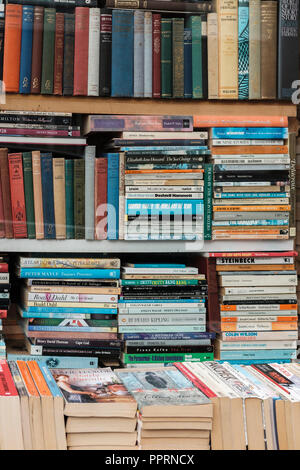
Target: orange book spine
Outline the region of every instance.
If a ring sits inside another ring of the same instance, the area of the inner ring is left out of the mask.
[[[32,161],[33,183],[34,201],[35,221],[36,235],[36,239],[44,239],[44,227],[43,216],[42,193],[41,172],[40,155],[40,151],[32,151]]]
[[[297,322],[267,322],[268,324],[268,331],[286,331],[297,330],[298,326]],[[229,323],[221,322],[221,331],[227,332],[234,331],[244,331],[243,329],[243,325],[231,322],[232,323]],[[260,328],[256,328],[255,331],[267,331],[265,325],[263,330],[258,329]],[[263,326],[265,322],[261,322]],[[258,322],[255,324],[259,326]],[[253,331],[253,329],[251,326],[251,331]]]
[[[296,316],[278,316],[274,315],[275,318],[276,316],[276,322],[282,322],[280,323],[290,322],[294,322],[296,318],[294,317]],[[239,318],[233,317],[222,317],[221,319],[221,323],[240,323],[241,321],[240,316]],[[264,316],[269,316],[266,312],[266,315]],[[272,317],[274,316],[272,315],[271,315]]]
[[[279,310],[297,310],[297,304],[279,304],[281,305],[276,305],[276,307],[279,307]],[[237,307],[237,305],[221,305],[221,311],[239,311],[239,309]]]
[[[25,361],[19,361],[21,360],[17,361],[16,361],[18,368],[23,380],[25,386],[29,395],[38,397],[39,395],[38,391],[37,390],[26,363]]]
[[[284,145],[280,146],[256,146],[217,146],[211,148],[212,155],[245,155],[250,154],[248,155],[258,154],[256,155],[263,154],[289,154],[288,146]]]
[[[27,364],[29,370],[33,379],[40,396],[49,396],[51,397],[52,395],[48,386],[39,367],[37,362],[35,361],[28,361]]]
[[[226,212],[230,211],[235,212],[245,211],[250,212],[263,211],[261,212],[268,211],[282,211],[286,212],[291,210],[291,206],[289,205],[282,205],[278,206],[274,205],[268,205],[258,206],[252,205],[254,206],[214,206],[213,209],[214,212]]]
[[[140,174],[159,173],[184,173],[204,173],[204,170],[202,169],[197,169],[189,170],[191,169],[185,170],[180,170],[176,169],[172,170],[168,169],[167,171],[165,170],[156,170],[151,169],[147,170],[125,170],[125,174]]]
[[[280,229],[252,229],[237,231],[239,230],[220,230],[218,229],[213,231],[216,234],[223,234],[234,235],[238,234],[247,235],[254,235],[258,234],[265,235],[277,235],[281,234],[282,230]]]
[[[25,206],[24,183],[23,174],[22,157],[22,153],[8,155],[9,169],[10,183],[11,195],[12,215],[14,238],[27,238],[26,210]]]
[[[240,272],[247,271],[278,271],[293,270],[295,269],[295,265],[249,265],[251,266],[243,265],[239,265],[229,266],[223,265],[225,266],[216,266],[216,271],[218,272],[233,271],[242,271]]]
[[[204,128],[217,127],[288,127],[288,118],[285,116],[217,116],[201,115],[197,115],[193,117],[193,122],[194,128],[199,128],[206,127]]]
[[[5,92],[19,92],[19,78],[21,43],[22,21],[22,5],[12,4],[7,4],[5,11],[5,22],[4,45],[3,72],[3,79],[5,86]]]

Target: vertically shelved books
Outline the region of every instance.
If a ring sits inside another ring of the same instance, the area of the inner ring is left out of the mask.
[[[219,333],[215,345],[215,358],[235,363],[276,362],[289,362],[296,357],[298,330],[298,308],[296,291],[297,285],[297,272],[295,268],[295,258],[297,251],[285,252],[211,253],[207,263],[211,278],[218,284],[218,292],[209,292],[208,307],[208,324],[210,329]]]
[[[102,96],[148,98],[241,99],[290,99],[294,91],[292,84],[299,74],[298,60],[299,50],[298,30],[299,16],[299,6],[297,1],[285,0],[274,1],[222,0],[194,2],[146,2],[105,0],[105,8],[94,8],[95,2],[79,6],[66,2],[52,3],[46,8],[43,1],[14,0],[5,7],[5,21],[0,24],[4,44],[1,48],[1,65],[6,91],[26,94]]]
[[[198,273],[198,268],[190,267],[180,264],[161,264],[157,265],[149,264],[128,264],[122,268],[121,291],[119,302],[118,328],[120,333],[125,341],[125,349],[122,355],[122,361],[125,366],[142,366],[146,364],[182,362],[187,360],[200,361],[213,359],[213,348],[211,344],[212,335],[206,332],[206,307],[207,285],[204,275]]]
[[[0,256],[0,359],[5,359],[6,355],[6,345],[5,338],[3,334],[3,323],[2,325],[3,320],[7,318],[8,311],[10,302],[10,277],[8,261],[8,256]]]
[[[117,320],[120,270],[120,259],[91,258],[87,259],[79,258],[27,258],[21,257],[17,271],[20,281],[21,296],[19,310],[20,317],[19,322],[24,332],[26,352],[21,352],[12,348],[7,355],[9,359],[33,357],[35,360],[44,361],[51,367],[97,367],[106,362],[118,365],[121,349],[121,343],[118,339],[118,324]]]

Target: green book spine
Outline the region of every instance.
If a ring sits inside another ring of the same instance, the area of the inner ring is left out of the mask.
[[[84,159],[75,159],[74,162],[74,215],[75,235],[75,239],[84,239],[85,235],[85,163]]]
[[[172,18],[172,48],[173,70],[173,98],[184,98],[184,18]]]
[[[124,353],[122,356],[122,362],[126,364],[135,363],[145,363],[168,362],[193,362],[214,361],[213,353],[161,353],[150,354],[130,354]]]
[[[205,164],[204,167],[204,240],[211,240],[212,236],[212,219],[213,213],[212,209],[213,191],[213,164]]]
[[[22,154],[23,162],[24,188],[25,198],[26,215],[27,223],[27,233],[29,239],[36,239],[35,224],[34,202],[33,185],[32,162],[32,157],[31,152],[27,152]]]
[[[65,160],[65,183],[66,205],[66,239],[75,239],[74,220],[74,160]]]
[[[192,30],[192,76],[193,94],[193,98],[198,99],[203,97],[202,71],[202,23],[201,16],[190,16],[186,22],[186,26]]]
[[[172,98],[172,18],[162,18],[161,21],[161,94],[162,98]]]
[[[41,94],[53,94],[54,70],[54,64],[55,42],[55,34],[56,12],[55,8],[45,8],[44,13],[44,24],[43,45],[42,68]]]

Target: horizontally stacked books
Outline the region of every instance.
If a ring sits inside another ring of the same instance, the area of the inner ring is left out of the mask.
[[[117,375],[109,367],[100,369],[52,369],[52,373],[65,401],[64,413],[67,418],[66,422],[67,444],[69,450],[98,450],[102,449],[121,450],[135,450],[137,438],[136,426],[137,422],[137,404]]]
[[[138,443],[141,450],[178,450],[187,449],[210,450],[210,432],[212,428],[213,412],[213,406],[209,399],[180,372],[174,367],[151,367],[150,369],[132,370],[116,370],[116,373],[136,400],[138,405]]]
[[[66,2],[59,4],[63,7],[76,7],[75,11],[64,13],[55,2],[55,8],[44,8],[44,3],[40,0],[40,6],[30,6],[30,0],[25,0],[25,5],[13,4],[5,5],[5,23],[1,24],[4,38],[3,78],[7,92],[67,95],[162,98],[259,99],[290,99],[293,92],[292,83],[299,74],[298,60],[299,50],[298,32],[299,8],[297,1],[291,4],[289,0],[271,1],[235,1],[224,0],[193,2],[124,1],[106,0],[106,9],[80,7]],[[88,6],[97,6],[97,2],[93,1]]]
[[[22,294],[19,311],[27,351],[23,356],[27,358],[33,355],[36,360],[47,361],[51,366],[72,367],[97,367],[107,361],[117,365],[121,350],[121,344],[118,339],[117,328],[117,315],[120,269],[120,259],[90,258],[22,258],[18,262],[17,273],[21,280],[20,287]],[[18,352],[13,351],[7,356],[13,359]]]
[[[125,366],[131,366],[140,367],[146,364],[181,362],[187,360],[196,361],[213,360],[213,349],[210,335],[206,335],[206,308],[207,284],[204,275],[200,274],[198,268],[190,267],[180,264],[128,264],[122,267],[121,293],[119,301],[118,330],[125,342],[125,349],[122,355],[122,361]]]
[[[235,363],[249,363],[277,361],[289,362],[296,357],[298,330],[298,310],[296,290],[297,284],[297,272],[295,268],[295,260],[296,252],[221,253],[212,253],[211,265],[215,265],[215,270],[218,277],[220,310],[219,318],[210,318],[209,324],[212,329],[220,332],[219,337],[215,344],[215,358]]]
[[[2,320],[7,318],[7,316],[10,300],[10,278],[8,262],[8,258],[5,256],[1,256],[0,259],[0,359],[6,357],[6,345],[4,337],[2,334],[3,330]]]

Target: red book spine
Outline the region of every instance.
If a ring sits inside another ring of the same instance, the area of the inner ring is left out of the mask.
[[[12,212],[13,228],[14,238],[27,238],[26,210],[25,207],[24,184],[23,174],[22,159],[22,153],[8,155],[11,194]]]
[[[80,95],[87,96],[88,88],[88,60],[89,38],[89,9],[85,7],[75,7],[75,40],[74,63],[74,95]]]
[[[0,310],[0,319],[6,319],[7,317],[7,310]]]
[[[4,238],[5,236],[5,220],[3,202],[2,190],[1,177],[0,179],[0,238]],[[0,269],[1,271],[1,267]]]
[[[153,98],[161,98],[161,14],[153,14],[152,27],[152,48],[153,54],[152,58],[153,62],[152,67],[152,81],[153,87],[152,94]]]
[[[214,258],[233,258],[254,257],[291,257],[296,256],[298,255],[297,251],[286,251],[282,252],[278,251],[280,252],[235,252],[213,253],[209,253],[209,257]]]
[[[101,240],[107,238],[107,180],[108,162],[106,158],[97,158],[95,165],[95,239]]]
[[[6,263],[0,263],[0,272],[4,273],[8,273],[8,264]]]
[[[8,150],[4,148],[0,150],[0,174],[2,190],[3,209],[4,213],[5,235],[6,238],[13,238],[12,213],[11,203],[10,186],[9,172],[8,161]]]
[[[175,363],[174,365],[181,371],[183,375],[187,378],[200,390],[209,398],[217,397],[217,395],[203,382],[196,376],[182,363]]]
[[[62,95],[63,73],[63,67],[64,45],[64,13],[56,13],[56,20],[55,43],[55,48],[54,71],[54,95]]]
[[[18,393],[14,384],[14,382],[8,365],[6,361],[7,360],[0,360],[0,396],[18,396]]]

